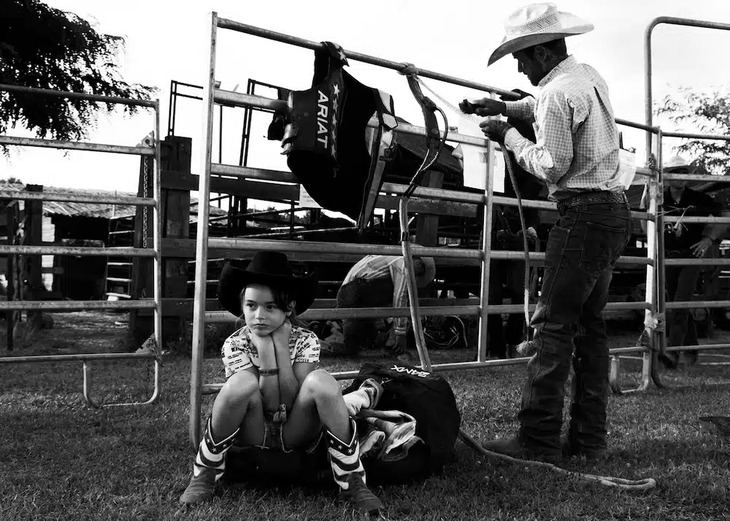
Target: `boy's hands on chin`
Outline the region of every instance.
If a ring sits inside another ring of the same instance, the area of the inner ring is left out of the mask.
[[[285,320],[278,328],[271,333],[274,344],[277,348],[285,348],[288,350],[289,339],[292,331],[292,326],[289,320]]]
[[[292,326],[289,320],[285,320],[282,325],[272,332],[271,337],[273,341],[275,351],[277,355],[277,360],[284,360],[289,361],[289,340],[292,330]],[[278,356],[280,352],[282,356]]]
[[[275,344],[272,335],[261,336],[254,334],[250,334],[249,338],[251,342],[257,350],[263,367],[268,368],[276,367]]]

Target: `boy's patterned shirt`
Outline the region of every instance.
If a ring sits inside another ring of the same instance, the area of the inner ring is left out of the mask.
[[[229,336],[225,341],[221,349],[222,360],[224,365],[226,379],[237,372],[253,367],[260,368],[260,357],[257,349],[250,340],[251,333],[248,326],[244,326]],[[293,326],[289,340],[290,358],[292,365],[296,363],[318,363],[320,358],[320,342],[318,338],[313,332],[298,326]]]

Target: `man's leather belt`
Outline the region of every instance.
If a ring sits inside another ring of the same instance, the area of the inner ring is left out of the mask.
[[[627,198],[624,192],[596,191],[592,191],[590,192],[583,192],[568,197],[557,203],[558,210],[561,214],[573,207],[581,205],[586,205],[604,203],[624,203],[628,202]]]

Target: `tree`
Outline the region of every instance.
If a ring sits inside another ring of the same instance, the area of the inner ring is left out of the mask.
[[[138,99],[148,99],[156,89],[144,85],[127,83],[120,77],[118,58],[124,47],[123,37],[99,33],[85,20],[74,14],[50,7],[37,0],[2,0],[2,14],[0,18],[0,83],[38,88]],[[6,133],[8,129],[18,124],[32,131],[39,137],[49,137],[62,140],[78,140],[87,136],[89,129],[95,125],[97,113],[101,110],[112,112],[118,105],[111,103],[104,103],[27,93],[0,90],[0,133]],[[125,113],[132,114],[138,107],[124,106]]]
[[[682,88],[674,95],[669,95],[664,98],[662,105],[656,109],[656,113],[661,116],[665,116],[682,128],[684,132],[730,136],[730,92],[726,90],[699,93],[693,91],[689,88]],[[704,140],[688,138],[676,149],[680,153],[697,158],[694,163],[704,168],[707,172],[718,175],[726,175],[730,170],[730,142],[723,140]]]

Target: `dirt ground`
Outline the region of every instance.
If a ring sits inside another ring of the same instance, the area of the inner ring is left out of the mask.
[[[132,351],[137,348],[131,345],[131,339],[128,333],[128,312],[92,311],[73,312],[52,314],[53,324],[51,328],[38,329],[29,327],[29,323],[24,320],[17,325],[14,336],[14,345],[10,356],[20,356],[89,353],[107,353]],[[3,323],[0,345],[5,352],[7,346],[7,337],[6,328]]]

